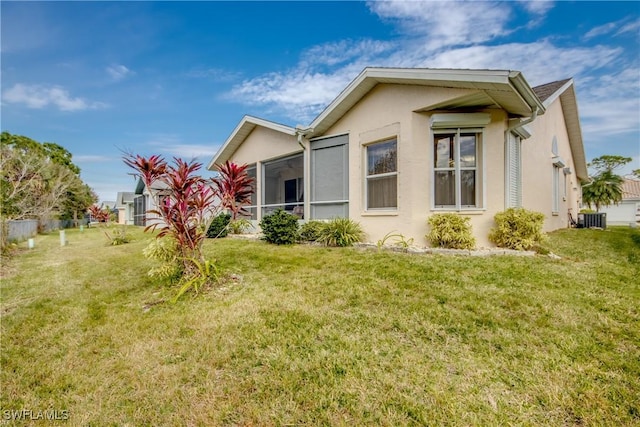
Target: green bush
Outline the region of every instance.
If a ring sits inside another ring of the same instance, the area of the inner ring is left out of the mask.
[[[312,220],[305,223],[301,226],[300,233],[300,240],[302,241],[313,242],[317,241],[320,237],[322,230],[326,227],[326,223],[321,221],[316,220]]]
[[[495,219],[496,227],[492,228],[489,235],[489,240],[493,242],[500,247],[518,250],[527,250],[542,242],[545,236],[542,232],[545,216],[541,213],[532,211],[522,208],[510,208],[495,215]]]
[[[430,231],[426,237],[430,241],[432,245],[444,248],[457,249],[473,249],[475,246],[475,239],[472,234],[472,229],[469,218],[453,213],[432,214],[428,219],[428,223],[430,227]]]
[[[264,236],[264,238],[267,242],[280,245],[285,244],[292,244],[298,241],[299,235],[299,231],[298,216],[290,214],[280,208],[277,211],[262,218],[259,224]]]
[[[228,227],[231,220],[231,215],[226,213],[220,213],[213,219],[207,231],[207,238],[222,238],[227,236],[228,232]]]
[[[328,246],[337,246],[341,247],[350,246],[357,242],[361,241],[364,237],[364,233],[359,223],[347,218],[335,218],[324,224],[324,227],[320,230],[320,234],[317,240],[318,241]]]

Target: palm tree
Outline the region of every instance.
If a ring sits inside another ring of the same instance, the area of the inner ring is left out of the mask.
[[[615,174],[610,170],[604,170],[593,178],[591,182],[583,186],[582,193],[583,202],[587,204],[590,208],[593,204],[598,212],[601,206],[602,208],[613,204],[618,204],[622,199],[622,188],[623,178]]]

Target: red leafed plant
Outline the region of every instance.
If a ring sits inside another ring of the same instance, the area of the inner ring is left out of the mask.
[[[221,200],[221,207],[231,210],[232,220],[236,220],[239,214],[249,214],[243,207],[251,203],[251,196],[254,191],[254,179],[248,176],[247,171],[248,165],[238,165],[227,160],[223,165],[215,165],[219,173],[219,177],[212,179]]]
[[[203,284],[211,278],[204,275],[202,266],[206,265],[209,272],[210,262],[205,260],[202,251],[202,245],[206,236],[207,224],[214,216],[218,207],[215,203],[215,191],[203,178],[196,174],[202,165],[194,161],[188,162],[175,157],[170,165],[160,156],[155,155],[147,158],[138,155],[126,154],[123,159],[125,164],[135,170],[134,175],[142,180],[154,199],[158,201],[157,209],[147,211],[147,213],[156,215],[162,220],[152,222],[144,231],[159,229],[158,238],[169,237],[173,239],[179,252],[178,257],[182,265],[183,283],[198,290],[198,283]],[[178,296],[186,290],[184,285]],[[152,191],[161,187],[162,197],[159,190]]]
[[[102,222],[107,222],[109,221],[110,213],[108,209],[107,208],[103,209],[102,209],[96,205],[93,205],[88,208],[88,212],[90,213],[92,219],[97,222],[101,223]]]

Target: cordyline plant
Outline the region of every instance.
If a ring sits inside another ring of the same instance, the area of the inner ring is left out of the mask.
[[[136,171],[133,175],[141,179],[156,200],[159,194],[153,194],[154,184],[164,183],[162,191],[168,195],[159,201],[157,209],[146,212],[158,215],[162,221],[155,221],[146,227],[145,231],[159,229],[158,238],[167,237],[174,239],[179,253],[178,259],[182,262],[183,280],[186,284],[192,283],[192,288],[198,289],[198,284],[203,284],[211,278],[202,276],[202,265],[211,262],[204,259],[202,247],[206,234],[208,223],[215,215],[218,208],[215,203],[215,193],[206,180],[195,173],[203,166],[195,161],[188,162],[174,157],[172,164],[168,164],[161,156],[153,155],[148,158],[127,153],[123,158],[125,164]],[[183,287],[178,296],[188,290]]]
[[[93,220],[100,223],[107,222],[109,221],[110,217],[110,212],[108,208],[101,209],[101,208],[96,205],[93,205],[88,208],[88,212],[89,212]]]
[[[251,203],[251,196],[254,191],[253,185],[255,180],[247,175],[247,171],[248,165],[238,165],[227,160],[223,165],[215,165],[219,173],[219,177],[212,179],[221,200],[221,206],[229,210],[231,213],[233,221],[237,220],[238,214],[248,215],[249,213],[243,206]]]

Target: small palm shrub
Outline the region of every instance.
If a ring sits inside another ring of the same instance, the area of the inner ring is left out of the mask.
[[[228,228],[232,234],[241,234],[251,226],[251,222],[247,219],[245,218],[241,218],[239,219],[231,220],[229,223]]]
[[[500,247],[518,250],[527,250],[532,248],[543,241],[545,237],[542,231],[545,216],[541,213],[521,208],[510,208],[495,215],[494,219],[497,227],[492,228],[489,235],[489,240],[493,242]]]
[[[264,239],[269,243],[281,245],[286,244],[292,244],[298,241],[299,237],[299,230],[298,217],[289,213],[279,208],[277,211],[262,218],[259,224],[264,235]]]
[[[428,219],[428,223],[430,227],[430,231],[426,237],[432,245],[444,248],[455,249],[473,249],[475,246],[475,239],[472,234],[472,229],[469,218],[453,213],[432,214]]]
[[[334,246],[343,247],[350,246],[357,242],[360,242],[364,237],[364,233],[360,224],[359,223],[348,218],[335,218],[325,224],[320,231],[320,234],[317,240],[318,241],[328,246]]]
[[[175,240],[170,238],[157,238],[152,240],[150,244],[143,250],[143,255],[148,259],[159,262],[158,266],[154,267],[147,272],[148,276],[161,279],[176,279],[183,273],[182,263],[179,257],[179,251]]]
[[[228,227],[231,220],[231,215],[226,213],[220,213],[213,219],[207,231],[207,238],[222,238],[227,236],[228,232]]]
[[[318,240],[320,236],[322,231],[326,226],[327,224],[324,222],[316,220],[312,220],[305,223],[301,226],[300,233],[300,241],[314,242]]]

